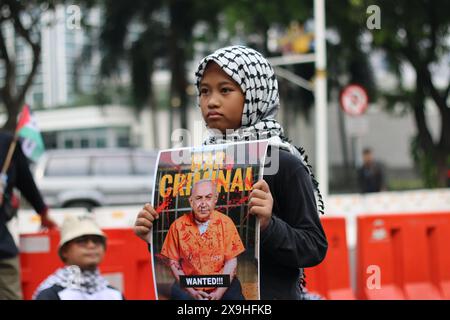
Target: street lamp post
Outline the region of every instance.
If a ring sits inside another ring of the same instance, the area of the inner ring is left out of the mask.
[[[316,73],[314,85],[315,97],[315,128],[316,150],[316,158],[317,176],[321,192],[325,200],[328,194],[328,158],[327,137],[328,133],[327,122],[327,96],[326,53],[325,30],[325,0],[314,0],[314,19],[315,37]]]

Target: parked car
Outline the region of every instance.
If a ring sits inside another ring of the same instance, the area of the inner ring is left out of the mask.
[[[66,149],[47,151],[38,162],[34,169],[35,180],[47,204],[51,207],[85,207],[89,209],[96,206],[139,204],[151,201],[155,166],[157,159],[158,152],[135,149]]]

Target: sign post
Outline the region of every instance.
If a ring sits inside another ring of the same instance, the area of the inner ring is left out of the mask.
[[[359,166],[361,163],[361,154],[362,152],[361,137],[368,132],[368,123],[367,118],[363,116],[368,107],[368,96],[366,91],[362,86],[355,84],[350,84],[341,91],[340,100],[341,107],[346,114],[351,117],[346,117],[346,129],[350,136],[353,162],[355,167]]]
[[[346,113],[352,116],[358,116],[364,113],[368,106],[368,96],[366,90],[362,86],[355,84],[351,84],[344,88],[340,96],[340,100],[341,106]]]

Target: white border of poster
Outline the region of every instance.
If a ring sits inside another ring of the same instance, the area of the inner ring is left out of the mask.
[[[256,300],[260,299],[259,222],[255,216],[248,213],[248,199],[254,183],[263,178],[264,167],[269,140],[254,141],[161,150],[158,155],[153,183],[152,205],[159,214],[159,219],[154,221],[151,242],[151,256],[155,295],[157,300],[186,300],[194,296],[200,300],[214,299],[217,288],[228,288],[220,295],[224,299],[236,300],[243,298],[247,300]],[[202,203],[196,201],[207,196],[200,191],[206,190],[216,198],[208,202],[203,198]],[[205,212],[210,212],[203,225],[197,220]],[[234,258],[235,271],[227,274]]]

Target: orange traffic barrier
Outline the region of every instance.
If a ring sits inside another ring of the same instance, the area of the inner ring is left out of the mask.
[[[151,262],[150,258],[150,254],[145,243],[135,235],[131,229],[108,229],[104,230],[108,237],[108,246],[104,261],[100,266],[101,271],[106,274],[111,274],[116,273],[123,276],[124,284],[123,291],[126,299],[135,299],[144,300],[155,299]]]
[[[355,299],[355,295],[350,284],[350,277],[349,256],[346,235],[345,217],[326,217],[321,220],[328,242],[328,250],[325,259],[317,266],[305,269],[306,279],[306,287],[310,292],[319,294],[327,299],[338,300],[344,300]]]
[[[60,237],[58,231],[50,231],[50,232],[30,234],[24,234],[20,236],[20,252],[21,274],[21,279],[23,295],[26,300],[31,299],[32,295],[39,284],[48,276],[58,268],[63,266],[63,264],[59,258],[57,252]]]
[[[106,255],[99,267],[102,274],[109,280],[111,284],[122,292],[126,299],[139,300],[144,300],[155,299],[154,288],[152,276],[152,269],[150,259],[150,255],[144,242],[134,235],[132,229],[103,229],[108,238]],[[23,234],[20,238],[20,253],[22,284],[24,299],[31,299],[34,291],[41,282],[58,268],[63,266],[57,253],[60,236],[56,230],[50,232],[31,234]]]
[[[450,212],[445,213],[406,214],[386,215],[371,215],[358,217],[357,254],[357,297],[361,299],[450,299],[450,257],[448,253],[448,245],[450,241]]]

